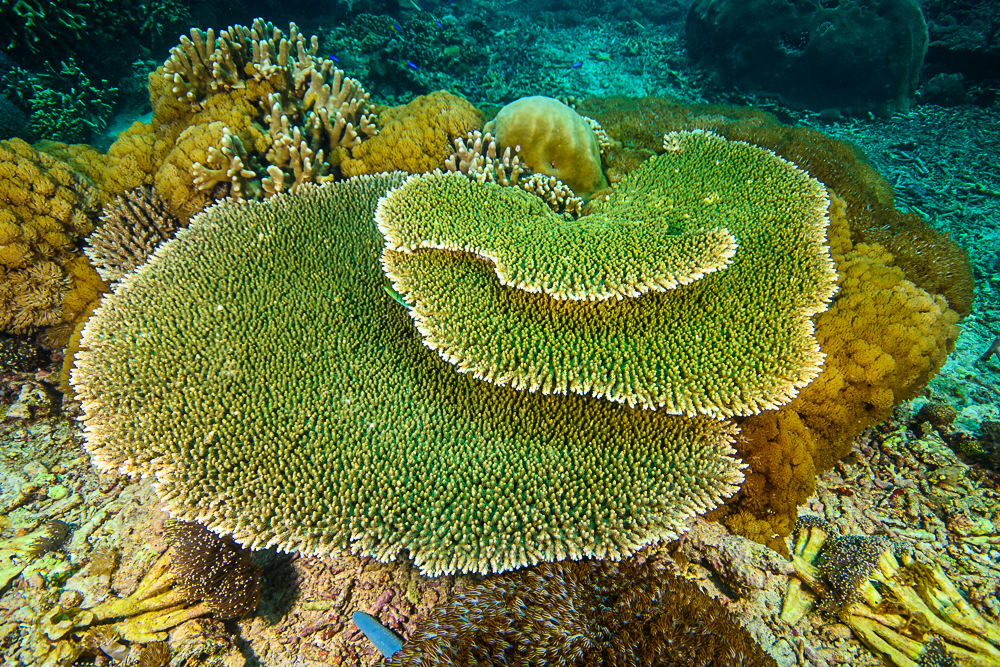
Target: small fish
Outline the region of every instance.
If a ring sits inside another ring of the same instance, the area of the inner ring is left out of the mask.
[[[418,66],[412,62],[408,60],[404,62],[406,63],[405,64],[414,71],[418,71]]]
[[[404,307],[408,310],[412,307],[404,300],[403,296],[390,285],[382,285],[387,294],[395,301]]]
[[[434,22],[437,27],[440,28],[442,27],[442,23],[439,20],[435,19]]]
[[[339,58],[332,54],[330,54],[329,53],[328,58],[338,64],[339,64]]]
[[[584,63],[581,61],[580,61],[573,63],[572,66],[573,69],[577,69],[583,65]]]
[[[396,33],[400,33],[401,32],[401,28],[395,23],[393,23],[391,27]]]

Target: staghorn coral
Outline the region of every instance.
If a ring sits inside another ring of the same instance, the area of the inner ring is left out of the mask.
[[[170,520],[165,526],[165,532],[173,549],[171,564],[177,583],[194,600],[201,600],[219,618],[225,620],[242,617],[255,611],[259,598],[259,568],[251,562],[249,552],[238,545],[229,536],[219,537],[198,523]]]
[[[107,297],[86,326],[72,381],[85,411],[87,447],[97,467],[135,475],[156,470],[159,494],[175,518],[197,521],[248,546],[328,554],[348,547],[387,562],[405,548],[423,572],[502,571],[545,560],[589,556],[619,558],[654,540],[676,536],[686,518],[715,506],[741,482],[740,463],[729,456],[734,431],[728,423],[707,419],[683,419],[576,396],[542,396],[496,387],[461,375],[420,344],[406,311],[385,293],[379,258],[383,241],[372,220],[377,199],[404,178],[396,174],[333,183],[258,203],[225,202],[207,210]],[[177,376],[199,378],[199,382],[179,386]]]
[[[436,91],[398,107],[383,107],[378,110],[379,134],[359,145],[340,162],[342,175],[351,176],[400,170],[409,173],[424,173],[442,167],[450,152],[453,141],[481,128],[483,123],[483,114],[464,99],[444,91]]]
[[[518,667],[543,666],[656,665],[661,667],[704,666],[774,666],[778,665],[721,604],[701,591],[697,585],[668,572],[657,559],[640,563],[633,560],[618,564],[596,561],[548,563],[511,573],[493,575],[432,610],[398,652],[383,662],[388,667],[408,665],[453,666],[500,664]]]
[[[593,203],[591,215],[569,222],[518,191],[447,175],[413,177],[381,202],[375,217],[387,241],[382,263],[394,286],[414,308],[409,310],[426,344],[460,370],[502,386],[546,393],[579,393],[680,414],[737,415],[755,413],[787,402],[819,373],[822,358],[810,318],[824,309],[834,291],[835,274],[824,241],[828,198],[821,185],[772,153],[706,133],[678,133],[664,138],[671,150],[624,179],[604,201]],[[449,252],[414,252],[420,248],[444,249]],[[767,192],[745,184],[767,183]],[[478,262],[454,251],[476,254]]]
[[[571,188],[576,195],[586,199],[609,185],[602,170],[600,144],[591,123],[596,121],[585,119],[571,108],[553,98],[534,96],[519,99],[503,107],[485,127],[485,131],[491,132],[502,149],[511,148],[534,172],[554,176]]]
[[[166,199],[168,210],[184,222],[213,200],[225,197],[259,199],[298,188],[304,182],[323,182],[362,140],[377,134],[374,115],[366,92],[356,80],[344,76],[331,60],[318,57],[318,38],[305,39],[292,23],[287,34],[257,18],[251,27],[236,25],[219,32],[192,29],[190,38],[184,37],[160,70],[150,75],[149,88],[154,111],[152,123],[155,134],[153,162],[159,165],[153,183]]]
[[[32,332],[41,327],[73,321],[106,287],[85,259],[76,254],[75,243],[91,231],[99,202],[98,193],[87,180],[77,175],[69,165],[36,150],[20,139],[0,142],[0,284],[0,330],[16,333]]]
[[[173,236],[179,226],[179,222],[166,212],[160,196],[150,189],[139,188],[126,193],[104,209],[101,228],[88,237],[88,246],[84,252],[88,256],[103,280],[112,285],[144,263],[160,244]]]
[[[962,666],[987,667],[1000,663],[1000,625],[981,616],[966,600],[938,564],[921,563],[908,553],[897,553],[897,545],[889,538],[866,536],[833,536],[821,521],[808,521],[799,525],[792,560],[796,574],[790,578],[781,614],[783,622],[795,624],[812,609],[814,597],[803,585],[822,595],[822,609],[836,612],[862,642],[892,667],[912,667],[917,664],[948,664],[948,656],[954,656]]]

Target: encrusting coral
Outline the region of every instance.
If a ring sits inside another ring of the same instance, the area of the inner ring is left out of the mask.
[[[344,76],[331,59],[318,57],[318,38],[307,40],[292,23],[287,34],[257,18],[251,27],[236,25],[218,33],[193,29],[149,81],[155,137],[151,159],[158,167],[153,180],[155,187],[165,198],[168,210],[184,223],[211,201],[225,197],[261,199],[278,192],[293,191],[303,183],[327,180],[343,159],[366,138],[376,135],[375,117],[367,94],[356,80]]]
[[[387,562],[405,548],[423,572],[502,571],[541,561],[590,556],[620,558],[655,540],[677,536],[685,519],[715,506],[741,482],[740,463],[730,456],[734,429],[725,422],[700,418],[686,419],[577,396],[542,396],[490,385],[459,374],[420,343],[407,311],[386,294],[379,258],[384,242],[373,222],[376,201],[404,178],[397,174],[352,179],[261,202],[223,202],[203,213],[108,296],[86,326],[72,381],[84,408],[87,446],[97,467],[135,475],[156,471],[158,492],[174,517],[199,522],[246,545],[324,554],[349,547]],[[180,386],[178,376],[198,379]]]
[[[536,173],[554,176],[571,188],[576,195],[588,199],[594,194],[607,187],[608,183],[602,169],[600,143],[591,123],[571,108],[558,100],[540,95],[519,99],[503,107],[484,128],[496,138],[501,150],[510,148]]]
[[[87,180],[76,174],[69,165],[35,149],[20,139],[0,142],[0,331],[27,333],[42,327],[73,321],[107,288],[84,257],[77,254],[75,247],[78,240],[93,230],[99,203],[99,194]]]
[[[160,196],[148,188],[136,188],[117,198],[103,210],[101,227],[88,237],[85,252],[104,281],[113,284],[145,262],[162,242],[172,237],[179,227],[179,221],[167,212]]]
[[[644,562],[570,561],[542,564],[535,567],[488,577],[430,612],[399,651],[383,662],[388,667],[412,665],[457,667],[490,664],[518,667],[562,667],[655,665],[659,667],[759,667],[778,665],[720,603],[702,592],[697,585],[665,570],[655,557]]]
[[[921,563],[907,553],[897,553],[897,546],[890,538],[878,536],[835,536],[827,523],[814,517],[802,517],[797,526],[798,532],[792,559],[796,576],[790,577],[781,615],[783,622],[794,624],[812,609],[815,597],[803,589],[803,584],[822,596],[822,610],[833,612],[850,627],[857,637],[892,667],[914,667],[918,664],[948,664],[947,657],[952,655],[962,665],[985,667],[1000,664],[1000,625],[983,617],[971,606],[939,566]]]
[[[622,180],[604,201],[593,202],[591,214],[572,221],[554,214],[538,200],[513,189],[444,174],[413,177],[382,200],[375,217],[387,241],[382,263],[395,288],[406,301],[426,344],[462,371],[495,384],[545,393],[579,393],[686,415],[704,414],[727,416],[756,413],[789,401],[820,372],[822,357],[810,317],[824,310],[835,290],[836,275],[824,240],[828,201],[825,188],[792,165],[769,152],[706,132],[670,134],[663,140],[668,150]]]

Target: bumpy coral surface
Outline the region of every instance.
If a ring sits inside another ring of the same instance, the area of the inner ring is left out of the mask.
[[[154,191],[138,187],[117,198],[104,209],[101,228],[90,235],[85,253],[91,260],[102,278],[110,283],[117,281],[143,264],[161,243],[173,236],[179,226],[179,222],[166,212],[162,199]]]
[[[576,195],[586,198],[608,186],[602,169],[600,145],[592,126],[578,113],[558,100],[540,96],[517,99],[500,110],[494,120],[487,124],[485,129],[493,133],[502,149],[511,148],[534,172],[554,176],[571,188]]]
[[[562,667],[654,665],[662,667],[761,667],[778,665],[720,603],[702,592],[697,585],[663,570],[662,564],[652,561],[641,564],[586,561],[579,562],[563,561],[487,578],[431,612],[400,650],[385,665],[465,666],[499,664],[521,667],[558,666]]]
[[[734,429],[723,421],[678,418],[577,396],[541,396],[493,386],[460,374],[421,345],[405,308],[387,295],[379,258],[384,243],[372,220],[377,200],[403,176],[363,177],[257,203],[226,202],[206,211],[108,297],[86,326],[72,381],[86,412],[87,445],[97,466],[135,474],[156,471],[161,495],[175,517],[199,521],[250,546],[324,553],[348,547],[387,561],[406,548],[422,571],[437,573],[460,570],[501,571],[545,560],[629,555],[645,543],[677,535],[684,519],[717,505],[742,479],[739,462],[730,457]]]
[[[68,164],[36,150],[19,138],[0,143],[0,288],[0,331],[19,333],[30,332],[42,327],[72,321],[106,288],[87,260],[76,253],[75,245],[79,238],[92,231],[99,202],[99,194],[87,180],[77,175]]]
[[[666,136],[667,153],[646,163],[619,184],[606,201],[594,204],[592,215],[568,222],[517,190],[442,175],[416,178],[385,198],[377,219],[388,240],[383,262],[397,289],[415,306],[410,310],[427,344],[464,371],[497,384],[546,393],[579,393],[681,414],[735,415],[755,413],[787,402],[819,373],[822,358],[810,318],[825,308],[834,291],[835,274],[824,239],[828,199],[822,185],[768,151],[706,133],[679,133]],[[549,295],[576,299],[626,297],[607,301],[562,301]],[[741,243],[730,266],[725,266],[734,251],[733,236]],[[443,248],[449,252],[413,252],[422,248]],[[455,253],[472,252],[489,263]]]
[[[483,114],[464,99],[444,91],[436,91],[399,107],[379,109],[379,134],[356,147],[350,155],[345,155],[339,166],[344,176],[351,176],[400,170],[409,173],[424,173],[443,167],[454,140],[482,127]]]

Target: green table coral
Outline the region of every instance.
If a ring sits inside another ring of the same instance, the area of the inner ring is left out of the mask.
[[[157,475],[159,493],[176,518],[196,520],[247,545],[322,553],[349,548],[389,561],[405,548],[423,572],[502,571],[547,559],[627,556],[643,544],[678,535],[686,518],[715,506],[742,482],[741,463],[732,457],[733,425],[704,418],[686,419],[579,396],[543,396],[490,385],[461,374],[423,346],[406,310],[387,295],[379,258],[384,242],[372,220],[377,200],[404,179],[399,174],[357,178],[250,203],[226,201],[204,212],[107,297],[85,329],[72,382],[84,405],[87,446],[99,468]]]
[[[770,151],[705,132],[681,132],[665,137],[666,154],[649,160],[619,183],[605,202],[594,202],[592,213],[572,222],[520,192],[451,175],[415,176],[385,198],[376,216],[388,243],[382,259],[387,273],[407,303],[426,344],[462,371],[503,386],[555,394],[577,393],[684,415],[742,416],[786,404],[819,373],[823,359],[810,318],[826,308],[835,290],[836,274],[825,239],[829,199],[824,185]]]

